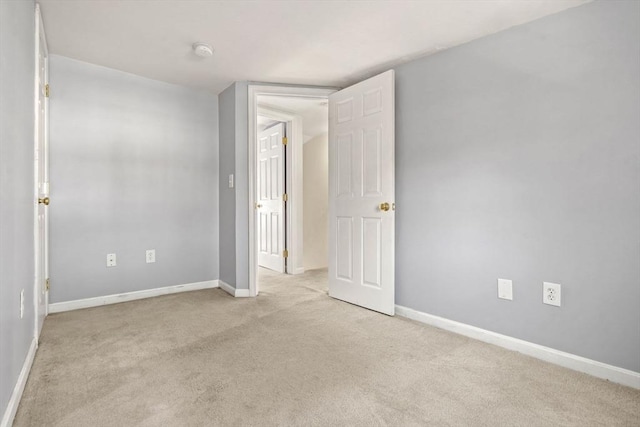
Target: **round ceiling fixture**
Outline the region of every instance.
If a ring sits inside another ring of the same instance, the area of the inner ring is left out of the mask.
[[[209,45],[204,43],[198,42],[193,44],[193,49],[196,55],[202,57],[209,57],[213,55],[213,48]]]

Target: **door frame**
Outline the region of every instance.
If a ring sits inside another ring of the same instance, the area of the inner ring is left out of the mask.
[[[38,299],[40,288],[49,275],[48,248],[48,238],[49,222],[48,207],[45,206],[44,241],[40,242],[38,214],[40,193],[39,182],[39,171],[40,165],[38,156],[43,156],[44,180],[42,192],[48,197],[50,189],[49,184],[49,96],[44,97],[44,132],[43,153],[38,153],[39,147],[39,115],[38,98],[40,89],[39,72],[39,60],[40,42],[43,41],[46,55],[44,66],[45,70],[45,84],[49,84],[49,56],[45,30],[39,4],[35,4],[35,65],[34,88],[34,271],[34,334],[34,338],[38,339],[41,331],[39,327],[39,316],[48,316],[49,296],[49,291],[45,289],[44,313],[40,313]],[[41,244],[44,245],[44,259],[40,259],[41,251]],[[43,272],[44,277],[40,277],[40,271]]]
[[[257,133],[258,97],[264,95],[274,96],[328,99],[329,95],[337,91],[337,88],[252,84],[248,84],[248,183],[249,191],[248,198],[250,214],[249,219],[248,241],[249,255],[249,295],[253,297],[258,296],[258,280],[257,273],[258,247],[256,227],[257,222],[256,199],[257,159],[258,154]],[[293,137],[293,141],[287,144],[287,172],[290,172],[286,190],[289,198],[287,212],[287,225],[289,231],[287,235],[287,247],[291,249],[287,263],[293,265],[292,272],[299,271],[302,266],[302,252],[294,251],[297,247],[302,248],[302,188],[303,138],[297,138]],[[291,135],[295,135],[297,129],[292,129]]]

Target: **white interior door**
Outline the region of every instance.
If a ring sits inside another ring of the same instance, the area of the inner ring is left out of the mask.
[[[258,192],[257,199],[258,221],[257,227],[258,235],[258,265],[283,273],[285,269],[285,217],[284,202],[283,197],[285,190],[285,147],[283,143],[284,131],[284,124],[280,123],[261,132],[258,136]]]
[[[394,71],[391,70],[330,95],[329,100],[329,296],[390,315],[394,314],[395,299],[394,272],[395,193],[394,174]]]
[[[36,95],[35,104],[35,150],[34,159],[36,188],[35,195],[38,200],[36,215],[36,231],[35,235],[36,261],[36,278],[34,295],[36,310],[35,334],[38,338],[48,310],[48,232],[49,176],[48,163],[49,159],[48,140],[48,98],[49,94],[48,77],[48,54],[46,40],[39,10],[39,6],[36,10],[36,59],[37,69],[35,87]]]

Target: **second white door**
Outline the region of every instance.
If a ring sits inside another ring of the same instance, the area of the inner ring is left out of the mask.
[[[258,192],[257,196],[258,224],[258,265],[284,274],[285,271],[285,202],[283,198],[285,187],[285,147],[283,143],[284,133],[284,124],[280,123],[259,133],[258,138]]]

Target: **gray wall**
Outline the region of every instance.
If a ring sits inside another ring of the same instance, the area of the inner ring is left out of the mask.
[[[222,250],[220,255],[221,271],[220,279],[238,289],[249,289],[248,234],[249,208],[248,203],[248,123],[247,119],[248,111],[248,82],[235,82],[219,95],[220,109],[220,195],[221,199],[220,216],[220,228],[221,232],[220,245]],[[233,190],[228,188],[228,175],[234,173],[235,182]]]
[[[236,237],[235,232],[235,189],[228,188],[228,178],[230,174],[235,174],[235,84],[229,87],[219,95],[219,149],[220,163],[219,168],[220,198],[219,220],[220,238],[220,279],[226,283],[235,286],[236,279],[235,258]]]
[[[52,303],[208,280],[218,279],[218,124],[217,97],[212,94],[161,82],[58,56],[51,56],[50,79],[52,90],[50,105],[51,255]],[[106,253],[117,253],[117,267],[106,268]],[[156,249],[156,263],[146,264],[145,249]]]
[[[0,1],[0,420],[4,414],[34,335],[34,186],[33,164],[34,158],[34,78],[35,72],[34,51],[35,47],[34,32],[34,1]],[[25,316],[20,320],[20,290],[25,292]]]
[[[236,109],[235,124],[236,148],[235,153],[236,175],[236,282],[236,289],[249,289],[249,231],[248,227],[250,214],[249,205],[248,172],[248,82],[236,82]]]
[[[396,274],[397,304],[628,369],[640,372],[640,2],[598,2],[581,6],[397,67],[396,165],[397,211]],[[552,307],[541,303],[543,280],[562,284],[562,308]],[[498,300],[496,278],[506,278],[514,280],[514,301]]]
[[[303,247],[304,269],[309,270],[328,267],[328,169],[328,134],[324,133],[315,137],[303,144]]]

